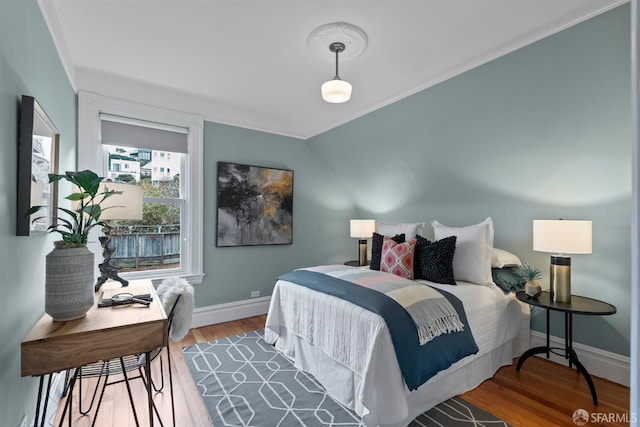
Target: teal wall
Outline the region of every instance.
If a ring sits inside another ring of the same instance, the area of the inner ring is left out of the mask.
[[[204,271],[206,275],[202,285],[196,285],[196,305],[200,307],[234,301],[249,299],[251,291],[259,290],[262,296],[270,295],[277,276],[295,268],[325,263],[339,263],[357,256],[357,242],[349,238],[349,219],[355,211],[353,202],[333,171],[315,158],[308,145],[302,140],[208,122],[204,124],[204,189]],[[230,162],[294,170],[293,245],[237,247],[215,248],[216,218],[216,165],[218,161]]]
[[[53,237],[46,235],[26,237],[16,237],[16,194],[18,123],[18,115],[21,96],[25,94],[36,98],[60,132],[60,170],[74,169],[76,153],[76,96],[66,76],[42,16],[35,0],[2,0],[0,4],[0,151],[0,219],[0,290],[3,296],[0,300],[0,335],[2,342],[0,349],[0,425],[12,427],[18,425],[23,413],[27,413],[29,422],[33,421],[37,383],[34,378],[20,378],[20,343],[44,312],[44,258],[53,247]]]
[[[593,223],[593,254],[572,256],[573,293],[605,300],[617,306],[618,314],[606,317],[577,317],[574,322],[574,341],[629,356],[630,334],[630,305],[631,138],[630,115],[630,8],[627,4],[311,139],[308,143],[315,154],[335,170],[356,203],[360,216],[395,222],[429,222],[436,219],[448,225],[468,225],[492,216],[495,226],[495,246],[509,250],[546,272],[542,288],[548,288],[549,255],[532,251],[532,219],[591,219]],[[544,332],[544,312],[533,311],[533,328]],[[552,334],[563,337],[561,317],[552,317]],[[430,225],[426,234],[433,237]]]

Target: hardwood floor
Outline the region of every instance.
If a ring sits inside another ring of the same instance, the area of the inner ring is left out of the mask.
[[[574,411],[580,408],[585,410],[592,416],[587,426],[628,426],[629,388],[598,378],[594,378],[600,406],[593,405],[588,387],[583,377],[570,368],[536,357],[527,360],[519,373],[515,373],[515,366],[507,366],[500,369],[493,378],[484,382],[477,388],[463,395],[464,399],[502,419],[513,426],[576,426],[571,417]],[[172,343],[171,352],[174,371],[174,386],[177,427],[203,427],[211,425],[205,408],[184,362],[181,351],[182,346],[215,339],[257,329],[263,328],[266,316],[259,316],[246,319],[194,329],[179,343]],[[96,424],[100,427],[127,427],[135,425],[124,384],[118,384],[107,388]],[[136,380],[131,383],[139,417],[143,426],[148,426],[145,392],[142,381]],[[163,393],[158,393],[154,399],[167,426],[171,425],[171,408],[169,395],[167,387]],[[73,425],[80,427],[90,426],[93,421],[91,415],[83,416],[78,413],[78,391],[73,394]],[[95,381],[83,381],[83,399],[87,399],[89,391],[95,387]],[[63,398],[57,413],[55,425],[57,425],[65,402]],[[153,365],[157,374],[159,364],[156,360]],[[165,380],[169,380],[165,368]]]

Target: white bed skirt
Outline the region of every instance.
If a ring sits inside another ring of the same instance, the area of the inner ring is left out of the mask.
[[[499,368],[513,363],[513,359],[529,348],[529,328],[526,333],[517,336],[512,340],[489,352],[478,356],[471,356],[463,363],[456,364],[436,375],[417,390],[410,392],[404,386],[404,392],[397,396],[398,401],[404,399],[406,403],[406,416],[402,421],[389,424],[378,423],[376,414],[368,414],[362,416],[368,426],[405,427],[420,414],[444,401],[475,388],[484,381],[492,377]],[[332,359],[319,349],[309,344],[305,340],[281,330],[281,335],[275,345],[277,349],[290,358],[297,368],[311,374],[332,390],[326,390],[334,399],[360,415],[365,410],[353,398],[355,389],[362,380],[355,372]],[[396,416],[400,416],[394,408],[398,407],[397,401],[390,405],[389,412],[377,407],[376,413],[381,415],[382,423]],[[390,374],[385,380],[392,381]],[[385,379],[381,377],[381,384],[384,384]]]

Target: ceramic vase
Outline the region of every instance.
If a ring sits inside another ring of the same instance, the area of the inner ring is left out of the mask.
[[[525,284],[524,289],[525,293],[531,298],[536,298],[541,294],[542,290],[540,285],[535,281],[527,281]]]
[[[94,300],[93,293],[94,269],[94,254],[85,246],[66,248],[57,247],[46,256],[45,310],[55,321],[66,321],[84,317],[93,304]]]

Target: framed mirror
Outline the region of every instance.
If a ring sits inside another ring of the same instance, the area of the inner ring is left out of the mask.
[[[54,214],[57,206],[57,183],[49,184],[48,173],[58,173],[58,154],[59,132],[41,107],[33,97],[22,95],[19,123],[18,159],[17,217],[17,235],[26,236],[46,232],[49,226],[55,224]],[[25,215],[29,208],[36,205],[43,206],[38,212],[29,217]],[[32,223],[32,218],[42,218]]]

